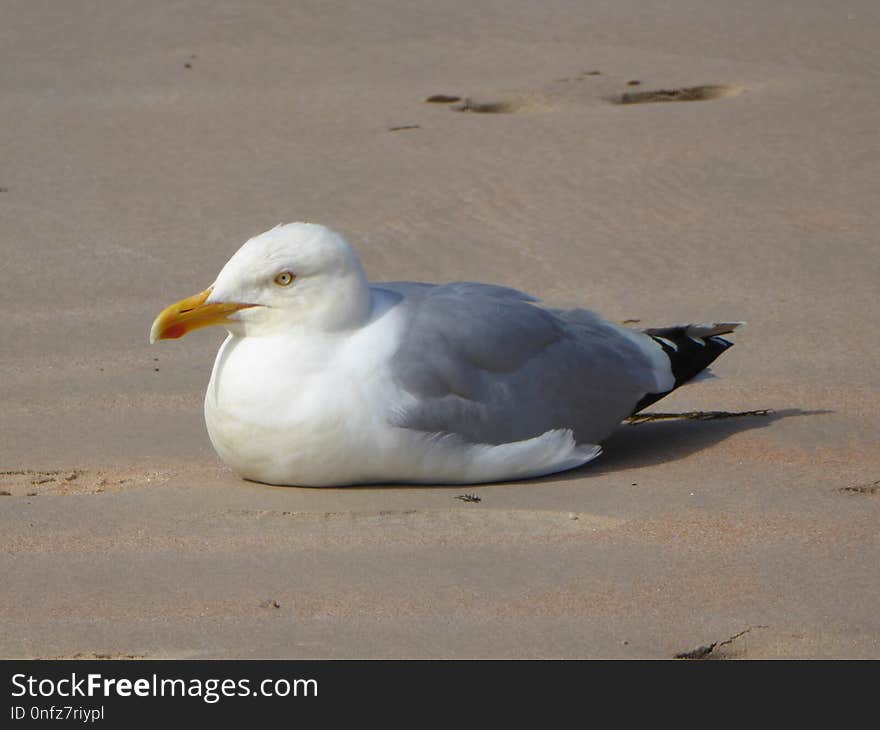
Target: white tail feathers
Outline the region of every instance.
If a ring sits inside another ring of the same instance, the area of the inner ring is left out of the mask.
[[[730,333],[739,327],[744,326],[747,322],[741,321],[737,322],[703,323],[695,323],[683,324],[652,328],[646,328],[641,331],[652,336],[670,336],[671,332],[678,331],[689,337],[696,338],[705,338],[714,336],[718,336]]]
[[[682,325],[687,335],[693,337],[703,338],[727,334],[732,332],[737,328],[747,323],[741,321],[739,322],[709,323],[699,323],[686,325]]]
[[[714,380],[719,379],[711,370],[708,367],[689,380],[687,384],[702,382],[708,380]]]

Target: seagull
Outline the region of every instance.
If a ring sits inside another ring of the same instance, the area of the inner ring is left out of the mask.
[[[196,329],[219,324],[229,332],[217,353],[203,405],[209,437],[220,459],[244,479],[275,485],[334,486],[375,483],[470,484],[531,478],[576,468],[600,456],[602,442],[622,421],[698,376],[733,343],[723,337],[742,322],[691,324],[640,330],[619,326],[586,309],[557,309],[542,305],[534,296],[503,286],[469,282],[438,284],[409,282],[369,283],[358,255],[342,236],[318,224],[292,223],[276,227],[247,241],[228,261],[210,287],[163,310],[151,326],[150,341],[179,338]]]

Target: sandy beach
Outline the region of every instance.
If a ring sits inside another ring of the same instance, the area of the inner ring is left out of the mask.
[[[460,2],[6,2],[0,32],[0,342],[0,656],[7,658],[669,658],[690,652],[710,658],[880,657],[880,341],[877,337],[880,261],[877,237],[880,7],[866,0],[846,3],[673,0],[662,5],[574,0]],[[520,288],[554,305],[586,307],[633,326],[747,320],[713,370],[720,379],[685,387],[649,409],[667,413],[770,410],[765,415],[623,424],[598,460],[578,470],[525,482],[468,487],[282,488],[243,481],[218,462],[205,431],[201,402],[223,331],[212,329],[149,346],[149,325],[163,306],[205,288],[244,240],[284,221],[317,221],[343,233],[357,249],[372,280],[483,281]]]

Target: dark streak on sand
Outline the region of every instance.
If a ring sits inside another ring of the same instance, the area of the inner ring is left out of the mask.
[[[482,501],[480,497],[472,494],[462,494],[464,495],[459,495],[454,498],[464,502],[471,503],[478,503]]]
[[[453,103],[457,102],[461,100],[461,96],[441,94],[436,94],[426,98],[425,101],[427,103]]]
[[[24,469],[20,470],[10,470],[0,471],[0,476],[32,476],[37,477],[30,482],[36,484],[46,483],[52,481],[57,481],[56,477],[63,475],[65,481],[72,481],[85,474],[85,471],[80,469],[66,470],[45,470]],[[47,477],[42,479],[38,477]]]
[[[708,645],[703,645],[691,650],[675,654],[674,659],[702,660],[707,658],[712,654],[715,649],[732,643],[732,642],[755,629],[764,629],[769,627],[765,625],[757,625],[759,626],[749,627],[725,640],[718,642],[714,642]]]
[[[631,425],[638,425],[642,423],[654,421],[679,419],[702,420],[712,420],[748,416],[769,416],[774,412],[770,409],[755,410],[740,412],[712,411],[698,411],[678,413],[660,413],[654,412],[638,414],[630,417],[625,420]]]
[[[78,652],[70,655],[66,655],[47,657],[50,660],[79,660],[86,659],[109,660],[121,660],[144,659],[150,655],[144,654],[105,653],[83,652]]]

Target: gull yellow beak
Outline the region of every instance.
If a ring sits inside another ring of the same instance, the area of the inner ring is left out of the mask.
[[[212,291],[213,287],[209,287],[205,291],[175,303],[165,308],[153,322],[150,333],[150,343],[163,339],[174,339],[182,337],[190,331],[209,326],[227,323],[229,315],[237,311],[258,305],[229,302],[217,302],[205,304]]]

